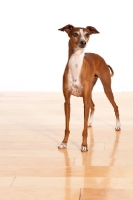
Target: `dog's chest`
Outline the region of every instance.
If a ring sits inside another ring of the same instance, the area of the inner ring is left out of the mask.
[[[71,55],[71,56],[68,63],[69,68],[68,79],[69,89],[72,95],[77,96],[81,96],[82,94],[82,89],[80,77],[81,70],[83,62],[84,55],[85,54],[80,52],[80,51],[78,52],[77,52]]]

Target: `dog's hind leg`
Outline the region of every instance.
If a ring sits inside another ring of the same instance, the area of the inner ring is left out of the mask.
[[[119,113],[118,107],[115,102],[111,87],[111,78],[109,72],[108,72],[104,74],[101,75],[103,76],[99,76],[100,79],[103,85],[105,93],[108,98],[114,109],[115,114],[116,118],[116,125],[115,129],[116,131],[120,131],[121,130],[121,126],[120,122]]]
[[[88,127],[91,127],[93,122],[93,118],[95,109],[95,105],[92,100],[91,98],[90,100],[90,108],[91,106],[90,112],[90,116],[88,122]]]
[[[119,112],[118,107],[115,102],[114,99],[114,97],[112,91],[110,86],[110,88],[108,87],[109,88],[105,87],[104,88],[105,93],[108,98],[114,109],[115,114],[116,118],[116,125],[115,129],[116,131],[120,131],[121,130],[121,126],[119,116]]]
[[[92,92],[93,88],[97,81],[98,77],[99,76],[95,75],[93,80],[92,83],[91,96],[90,102],[91,101],[90,103],[91,107],[90,117],[88,122],[88,126],[91,127],[93,122],[93,118],[95,109],[95,105],[92,99]]]

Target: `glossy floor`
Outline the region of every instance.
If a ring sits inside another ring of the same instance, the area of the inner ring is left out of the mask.
[[[93,127],[88,129],[88,145],[89,151],[81,154],[80,147],[82,139],[83,119],[83,105],[82,98],[71,97],[71,118],[70,125],[71,133],[69,139],[68,148],[64,150],[58,150],[58,146],[63,139],[64,131],[64,101],[62,93],[0,93],[0,200],[63,200],[133,200],[133,103],[133,93],[114,93],[115,99],[119,107],[121,119],[122,129],[119,133],[115,131],[115,117],[113,109],[106,97],[104,93],[93,93],[93,99],[96,106]]]

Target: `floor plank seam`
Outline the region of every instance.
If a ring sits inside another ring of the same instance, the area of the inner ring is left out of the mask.
[[[10,186],[9,187],[11,188],[13,184],[14,180],[15,182],[16,177],[15,176]]]
[[[79,200],[81,200],[81,187],[80,189]]]

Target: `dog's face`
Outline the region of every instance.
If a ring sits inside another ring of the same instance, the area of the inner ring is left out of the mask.
[[[89,39],[90,35],[88,31],[86,30],[88,29],[82,28],[73,28],[72,31],[71,30],[69,34],[71,45],[72,43],[73,48],[78,48],[76,47],[81,48],[85,48]]]
[[[68,35],[70,39],[71,44],[73,48],[85,48],[87,44],[87,43],[89,40],[90,35],[93,34],[99,33],[94,27],[88,26],[85,28],[75,27],[71,25],[67,25],[64,27],[57,30],[64,31],[68,34]]]

